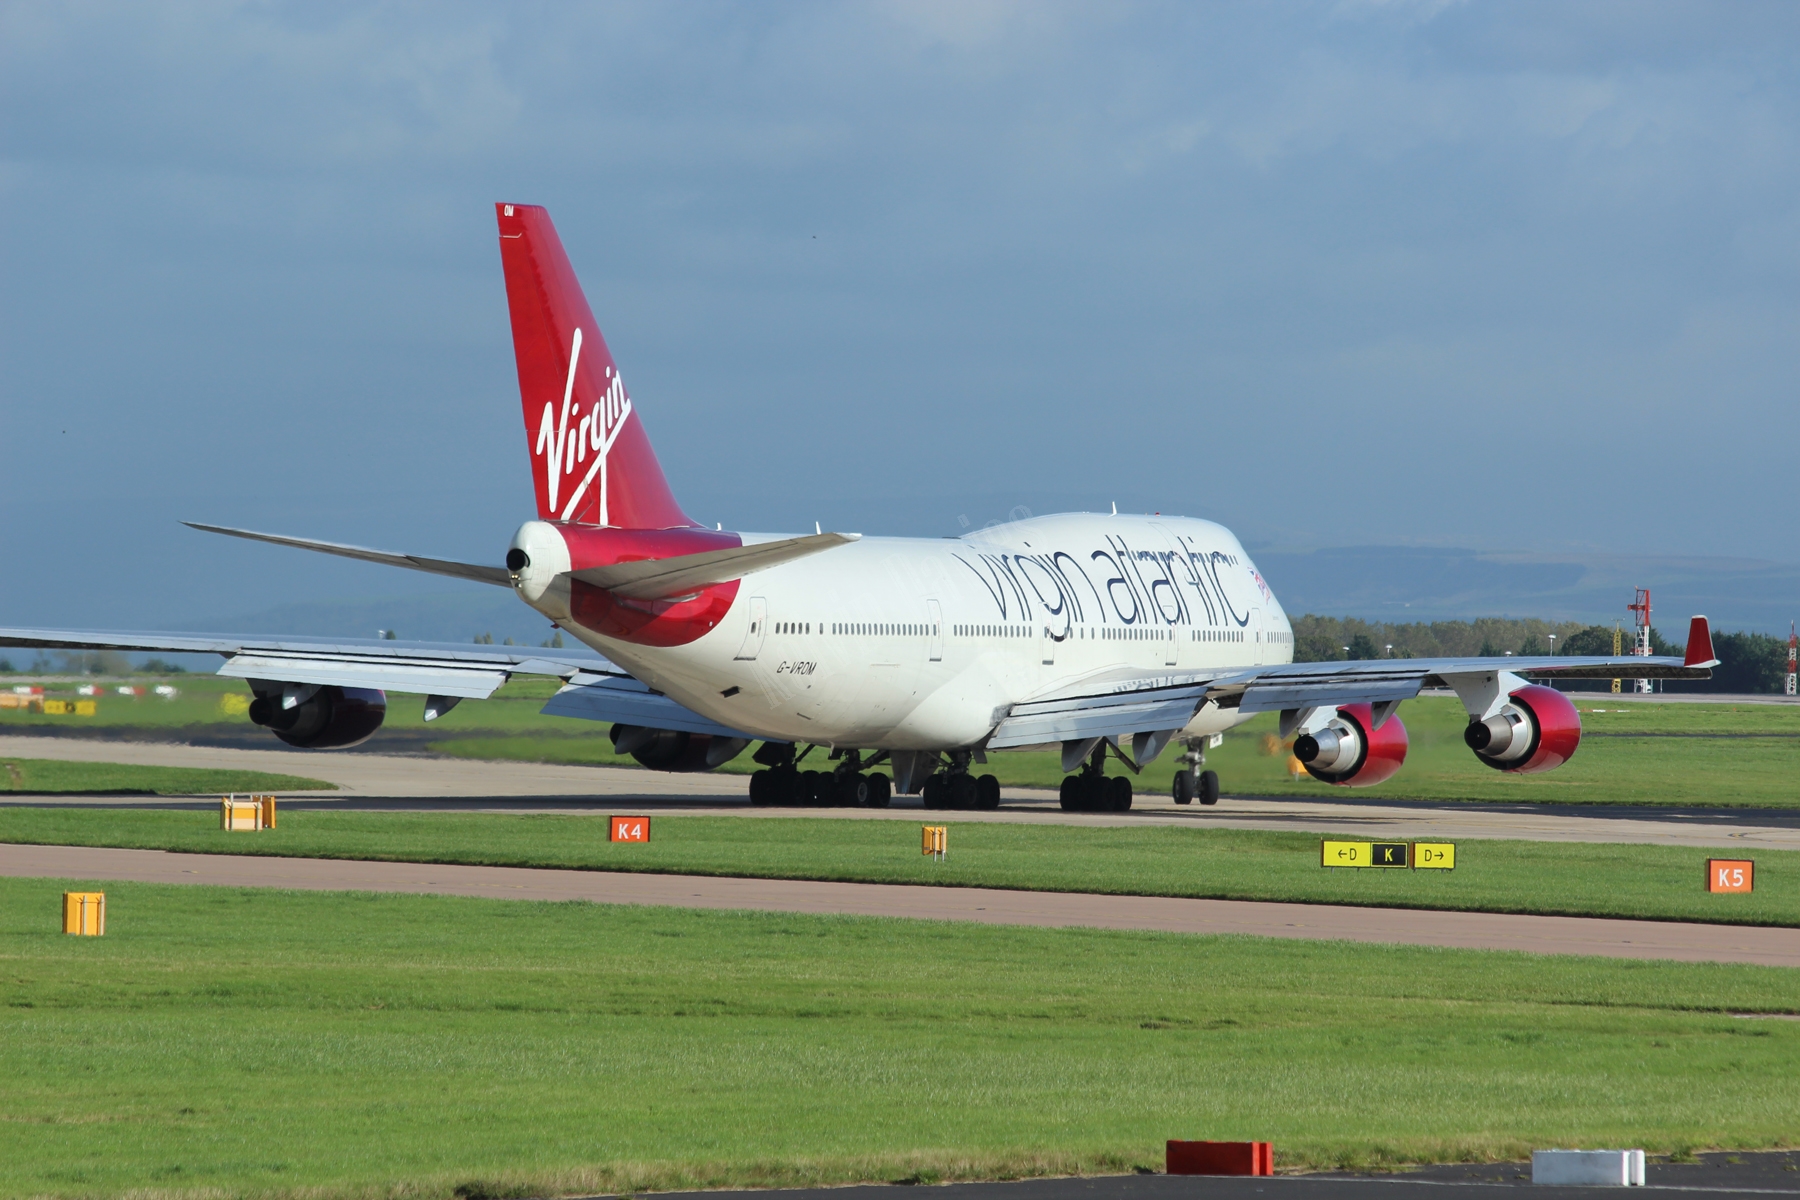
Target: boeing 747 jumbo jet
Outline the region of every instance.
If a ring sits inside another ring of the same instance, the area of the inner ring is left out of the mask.
[[[523,648],[2,629],[0,647],[214,653],[255,692],[248,717],[291,746],[325,749],[358,745],[384,722],[390,692],[423,694],[426,722],[467,698],[487,698],[514,674],[559,676],[565,684],[542,711],[610,723],[613,746],[654,770],[716,769],[759,741],[749,795],[754,803],[888,805],[892,792],[921,795],[926,808],[994,808],[1000,801],[996,777],[973,772],[996,750],[1059,747],[1064,809],[1122,811],[1132,805],[1131,777],[1176,742],[1175,802],[1216,802],[1219,785],[1203,754],[1221,732],[1270,710],[1314,779],[1351,788],[1383,782],[1402,767],[1409,742],[1395,708],[1427,687],[1453,688],[1469,714],[1465,740],[1481,764],[1515,774],[1550,770],[1569,760],[1581,738],[1576,708],[1544,678],[1707,678],[1714,663],[1706,618],[1693,618],[1685,657],[1410,659],[1296,664],[1290,620],[1232,532],[1208,520],[1119,514],[1048,515],[945,539],[727,533],[698,526],[678,505],[546,210],[502,203],[496,215],[538,517],[520,526],[500,565],[470,564],[207,525],[194,528],[504,587],[604,659]]]

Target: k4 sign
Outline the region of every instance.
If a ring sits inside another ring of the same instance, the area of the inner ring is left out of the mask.
[[[1747,893],[1753,891],[1754,862],[1750,860],[1735,860],[1709,859],[1707,866],[1707,891],[1714,893]]]
[[[651,819],[647,816],[611,816],[610,842],[647,842],[650,838]]]

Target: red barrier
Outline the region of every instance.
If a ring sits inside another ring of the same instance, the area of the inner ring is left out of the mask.
[[[1273,1174],[1272,1144],[1268,1142],[1170,1141],[1166,1142],[1166,1173],[1173,1175],[1235,1175],[1268,1176]]]

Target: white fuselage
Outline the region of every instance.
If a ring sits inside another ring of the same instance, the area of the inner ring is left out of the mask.
[[[1071,514],[1017,521],[952,539],[867,538],[744,577],[725,620],[695,641],[676,647],[647,647],[581,627],[551,595],[533,603],[575,636],[647,684],[706,717],[760,738],[866,749],[921,750],[967,747],[979,743],[1013,704],[1077,687],[1163,674],[1202,677],[1240,667],[1292,661],[1293,641],[1288,619],[1230,530],[1202,519]],[[1218,732],[1246,718],[1207,704],[1185,733]]]

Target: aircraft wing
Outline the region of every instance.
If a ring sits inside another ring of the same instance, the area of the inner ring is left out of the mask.
[[[514,673],[571,678],[581,673],[626,675],[622,669],[594,654],[541,648],[364,640],[333,641],[301,638],[0,628],[0,647],[81,651],[109,650],[160,653],[216,653],[226,658],[218,675],[468,698],[488,698]]]
[[[545,714],[711,734],[722,737],[749,737],[712,721],[655,692],[606,659],[590,653],[539,648],[368,640],[332,641],[314,639],[0,628],[0,647],[80,651],[107,650],[161,653],[216,653],[227,659],[216,673],[226,676],[485,700],[514,674],[560,677],[567,684],[540,711]]]
[[[1705,617],[1692,619],[1686,657],[1627,656],[1613,657],[1562,656],[1389,659],[1254,666],[1214,673],[1178,672],[1112,674],[1011,706],[985,744],[986,748],[1005,749],[1060,741],[1068,748],[1098,737],[1117,742],[1130,736],[1143,749],[1155,751],[1190,721],[1207,701],[1244,712],[1280,711],[1284,735],[1306,711],[1358,703],[1388,707],[1378,717],[1428,687],[1453,689],[1472,696],[1503,674],[1548,682],[1560,679],[1707,679],[1716,663]],[[1133,753],[1140,765],[1149,759]]]

